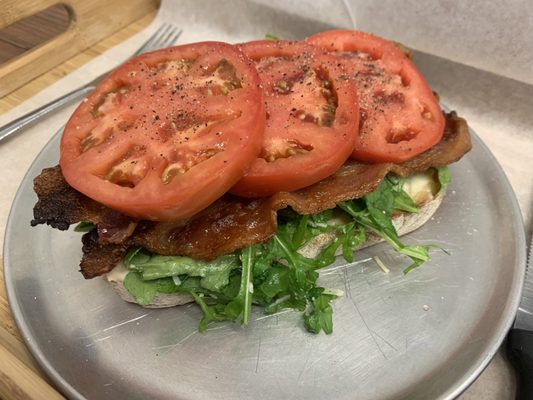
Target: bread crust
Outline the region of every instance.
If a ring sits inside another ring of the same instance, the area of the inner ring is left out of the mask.
[[[436,212],[443,200],[444,193],[438,193],[435,197],[419,206],[419,213],[400,213],[393,215],[393,223],[399,236],[407,234],[417,229],[426,223]],[[142,306],[146,308],[166,308],[189,303],[195,301],[190,294],[176,293],[167,294],[163,293],[157,293],[153,300],[149,304]],[[335,235],[334,231],[319,235],[307,243],[299,252],[306,257],[313,258],[319,254],[322,248],[332,241]],[[106,274],[103,277],[124,301],[135,303],[135,301],[124,286],[119,274]],[[366,248],[384,240],[376,234],[371,233],[367,235],[367,241],[357,249]],[[125,268],[121,262],[116,268]],[[340,254],[342,250],[340,248],[337,253]]]

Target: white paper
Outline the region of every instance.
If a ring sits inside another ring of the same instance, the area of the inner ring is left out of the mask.
[[[399,41],[412,48],[428,53],[531,84],[533,84],[533,3],[529,0],[491,1],[474,0],[470,1],[443,0],[435,1],[403,0],[382,0],[378,1],[358,0],[348,0],[356,15],[357,28]]]

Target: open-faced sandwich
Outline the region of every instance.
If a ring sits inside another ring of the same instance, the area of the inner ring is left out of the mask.
[[[437,210],[449,181],[447,166],[471,150],[467,123],[454,113],[443,113],[434,94],[410,60],[409,52],[401,46],[372,35],[355,31],[322,32],[301,42],[266,40],[233,45],[217,42],[194,43],[156,51],[134,58],[115,70],[80,105],[67,123],[62,137],[59,165],[44,170],[33,182],[38,197],[32,225],[47,224],[64,231],[74,224],[84,232],[81,271],[86,279],[103,276],[124,299],[148,307],[166,307],[196,301],[205,315],[199,327],[202,331],[211,321],[238,320],[248,324],[253,303],[264,308],[268,314],[288,307],[302,311],[307,329],[312,332],[332,332],[332,302],[337,292],[317,287],[318,270],[333,263],[338,253],[351,262],[354,250],[385,239],[393,248],[413,260],[407,271],[429,259],[429,246],[403,244],[398,237],[424,224]]]

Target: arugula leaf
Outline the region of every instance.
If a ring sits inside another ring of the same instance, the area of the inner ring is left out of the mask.
[[[363,198],[368,211],[373,218],[380,226],[387,227],[393,225],[390,216],[394,208],[394,198],[393,187],[389,180],[386,179],[382,181],[377,190],[367,194]]]
[[[136,262],[142,263],[146,262],[151,258],[151,254],[147,251],[141,247],[134,247],[129,249],[123,260],[125,266],[131,269],[137,269],[133,261],[135,259]]]
[[[255,250],[254,246],[250,246],[242,250],[241,255],[242,268],[240,289],[236,297],[231,302],[226,305],[225,310],[226,315],[235,320],[239,317],[241,317],[241,324],[246,326],[249,322],[252,306],[253,289],[252,272],[254,261]]]
[[[157,286],[157,292],[159,293],[163,293],[168,294],[175,293],[180,291],[175,283],[172,278],[162,278],[156,280]],[[148,282],[155,282],[153,281],[145,281]]]
[[[232,270],[238,267],[238,263],[235,257],[224,256],[218,258],[214,260],[215,264],[210,264],[216,266],[213,268],[209,268],[205,275],[201,281],[201,286],[209,290],[217,291],[224,287],[228,285],[229,281],[229,276]]]
[[[342,254],[344,258],[347,262],[353,262],[353,255],[357,247],[363,244],[366,240],[366,234],[364,229],[360,227],[356,227],[356,223],[352,223],[344,226],[342,232],[341,240],[342,246]]]
[[[438,167],[437,170],[438,178],[441,186],[439,192],[439,194],[445,191],[449,185],[451,181],[451,176],[448,167]]]
[[[292,239],[292,243],[295,248],[299,248],[304,242],[306,237],[307,228],[309,217],[308,215],[305,215],[301,217],[296,230],[294,234]]]
[[[156,295],[157,291],[158,283],[155,281],[144,281],[139,273],[135,271],[129,271],[124,280],[124,286],[133,298],[135,302],[141,305],[146,305],[150,303]]]
[[[156,295],[158,293],[166,293],[166,294],[179,292],[181,291],[171,278],[165,278],[147,281],[142,279],[141,274],[136,271],[129,271],[124,280],[124,286],[133,298],[138,304],[145,305],[150,303]]]
[[[288,275],[289,269],[285,266],[273,266],[269,269],[267,278],[258,286],[258,291],[266,296],[266,298],[272,299],[273,298],[280,293],[287,292],[289,286]]]
[[[317,334],[322,330],[327,334],[331,334],[333,331],[333,310],[330,302],[336,298],[336,296],[331,294],[324,294],[324,288],[315,288],[309,291],[309,297],[312,305],[309,310],[304,316],[304,323],[308,331]]]
[[[74,229],[75,232],[79,232],[84,233],[89,232],[96,228],[96,225],[90,222],[83,221],[79,223],[78,223]]]
[[[405,190],[404,192],[403,186],[406,180],[407,179],[400,178],[393,181],[391,177],[393,176],[392,174],[390,178],[388,175],[386,179],[393,183],[392,188],[393,193],[394,197],[394,202],[393,209],[398,210],[414,213],[418,213],[418,208],[413,200]]]
[[[394,174],[388,174],[385,179],[392,185],[391,188],[394,198],[394,209],[408,212],[412,213],[416,213],[419,211],[416,205],[408,193],[404,191],[403,186],[407,179],[398,176]]]
[[[343,209],[352,215],[357,222],[379,235],[384,239],[398,252],[408,256],[413,260],[413,264],[412,264],[404,270],[404,274],[419,266],[424,262],[429,260],[429,250],[434,245],[405,245],[401,242],[395,229],[391,222],[388,224],[381,224],[376,222],[369,213],[364,212],[354,213],[350,206],[349,202],[340,205]]]
[[[332,229],[331,221],[334,216],[334,209],[329,209],[319,213],[309,216],[309,226],[312,228],[317,229],[322,232],[323,231],[328,231]]]
[[[143,280],[149,280],[185,274],[202,278],[200,282],[202,287],[209,290],[216,291],[227,285],[229,281],[230,272],[234,269],[239,267],[237,256],[234,254],[224,255],[210,262],[179,256],[167,256],[153,255],[143,250],[135,249],[127,253],[124,262],[128,268],[135,270],[141,274]]]
[[[198,294],[192,290],[190,293],[193,297],[196,302],[200,307],[204,315],[200,323],[198,328],[199,332],[204,332],[209,324],[210,323],[216,321],[223,321],[227,319],[226,316],[220,313],[215,306],[209,306],[205,303],[203,294]]]
[[[359,210],[353,205],[351,201],[343,203],[339,206],[354,218],[355,221],[374,232],[390,243],[393,248],[400,253],[406,255],[412,259],[413,263],[404,270],[404,274],[419,266],[424,262],[429,260],[429,249],[434,245],[405,245],[401,242],[392,222],[391,215],[394,208],[394,193],[392,185],[389,180],[384,180],[380,185],[377,190],[364,196],[363,199],[366,205],[366,209]]]
[[[278,36],[268,33],[266,33],[264,37],[265,40],[276,40],[274,41],[280,40]]]
[[[394,202],[394,209],[408,212],[413,213],[418,213],[419,209],[409,195],[402,189],[395,193]]]

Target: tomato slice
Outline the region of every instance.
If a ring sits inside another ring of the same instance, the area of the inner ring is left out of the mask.
[[[423,152],[439,142],[443,134],[445,121],[441,110],[435,97],[424,79],[411,61],[396,45],[382,38],[364,32],[345,30],[339,30],[320,33],[305,40],[335,55],[354,79],[358,89],[361,118],[360,132],[351,158],[367,162],[403,162]]]
[[[313,47],[302,43],[264,40],[246,43],[241,45],[242,50],[255,62],[257,70],[261,78],[265,97],[267,117],[261,153],[244,177],[231,189],[232,193],[247,197],[267,196],[282,191],[290,191],[308,186],[334,173],[346,160],[352,152],[359,124],[359,112],[357,106],[357,95],[355,86],[346,76],[336,59]]]
[[[239,180],[260,151],[265,119],[264,103],[260,79],[254,67],[236,46],[217,42],[203,42],[156,51],[128,61],[102,82],[76,110],[68,122],[62,137],[60,163],[64,177],[71,186],[98,202],[136,218],[155,220],[172,220],[190,217],[217,199]]]

